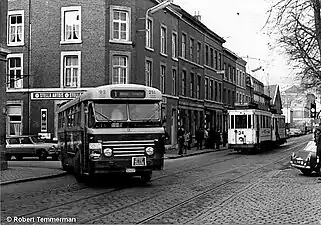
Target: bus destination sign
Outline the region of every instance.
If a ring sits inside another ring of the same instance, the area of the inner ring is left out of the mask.
[[[112,90],[111,93],[111,97],[114,98],[145,98],[145,91],[143,90]]]

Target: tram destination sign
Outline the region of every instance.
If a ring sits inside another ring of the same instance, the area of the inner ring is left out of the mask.
[[[58,100],[73,99],[81,95],[84,92],[32,92],[31,95],[31,99],[34,100],[41,100],[45,99]]]
[[[143,90],[112,90],[111,93],[111,97],[114,98],[145,98],[145,91]]]

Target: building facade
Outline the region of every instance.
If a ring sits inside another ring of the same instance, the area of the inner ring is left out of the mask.
[[[58,3],[50,1],[22,0],[24,1],[10,1],[8,7],[6,45],[11,52],[7,58],[7,83],[6,90],[8,98],[6,102],[7,114],[7,122],[6,131],[7,135],[31,134],[39,134],[48,139],[57,138],[57,120],[56,112],[60,104],[73,98],[93,87],[106,84],[135,83],[156,87],[164,93],[163,104],[164,125],[171,136],[171,143],[175,144],[178,125],[182,125],[194,135],[197,127],[207,124],[218,130],[223,128],[224,97],[223,92],[223,77],[219,72],[223,67],[224,50],[222,45],[225,41],[195,18],[176,5],[172,5],[147,16],[147,10],[161,2],[157,0],[88,1],[82,0],[63,0]]]
[[[7,169],[8,165],[8,164],[5,158],[5,147],[6,129],[4,129],[6,126],[6,105],[5,107],[6,99],[6,67],[7,63],[6,62],[6,58],[9,53],[9,52],[6,47],[7,29],[6,30],[7,18],[7,13],[8,1],[6,0],[4,1],[0,1],[0,129],[0,169]]]

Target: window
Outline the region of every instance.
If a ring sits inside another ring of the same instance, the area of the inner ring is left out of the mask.
[[[215,91],[214,100],[217,101],[218,101],[218,85],[217,87],[218,84],[216,80],[215,83],[215,87],[214,85]]]
[[[232,69],[231,65],[228,65],[228,69],[229,79],[232,83],[233,78]]]
[[[8,67],[7,86],[9,88],[22,88],[23,86],[23,54],[9,54],[7,63]]]
[[[218,53],[215,49],[215,69],[218,69]]]
[[[173,58],[177,58],[177,34],[178,33],[174,32],[172,34],[172,56]]]
[[[166,67],[163,65],[161,65],[160,78],[160,90],[163,92],[161,93],[165,93],[165,79]]]
[[[210,88],[209,92],[209,96],[210,100],[213,100],[213,80],[210,80],[210,87],[208,88]]]
[[[145,78],[145,82],[146,86],[151,86],[152,84],[152,74],[151,76],[152,70],[152,61],[148,60],[146,60],[146,65]]]
[[[182,34],[182,57],[185,58],[186,58],[186,34]]]
[[[62,7],[61,10],[61,38],[61,42],[64,43],[77,43],[81,42],[81,6],[72,6],[70,7]]]
[[[61,65],[62,72],[61,81],[62,87],[66,88],[67,87],[80,87],[80,68],[81,62],[80,64],[81,58],[81,53],[79,52],[62,52],[61,55]]]
[[[172,93],[175,97],[176,93],[176,73],[177,73],[176,69],[172,69]]]
[[[205,95],[205,99],[208,99],[208,80],[209,82],[208,78],[205,78],[205,82],[204,86],[205,92],[204,91]]]
[[[233,129],[234,129],[234,117],[236,116],[232,115],[231,114],[230,128]]]
[[[199,75],[197,75],[197,91],[196,89],[197,93],[197,96],[196,96],[199,100],[200,98],[200,90],[201,80],[201,76]]]
[[[193,61],[194,59],[194,39],[192,38],[190,38],[190,44],[189,42],[190,45],[189,50],[190,56],[190,60]]]
[[[160,49],[161,53],[166,54],[167,54],[167,28],[165,26],[161,26],[161,35],[160,42],[161,40],[160,45]]]
[[[111,24],[111,32],[110,36],[112,41],[123,42],[129,42],[130,40],[130,24],[131,26],[130,15],[131,13],[130,8],[125,7],[111,6],[111,14],[110,12],[111,20],[110,18]]]
[[[222,93],[222,85],[223,84],[219,83],[219,89],[218,93],[219,97],[219,101],[222,102],[222,95],[221,97]]]
[[[196,62],[199,64],[201,64],[201,57],[200,59],[201,53],[201,44],[199,41],[197,44],[197,51]]]
[[[24,43],[24,11],[22,10],[18,10],[20,11],[8,11],[8,46],[21,45],[25,44]]]
[[[22,133],[22,105],[8,105],[7,111],[8,117],[7,134],[12,135],[21,135]]]
[[[190,73],[190,97],[193,98],[194,98],[194,73]]]
[[[205,65],[209,65],[209,48],[206,44],[205,49]]]
[[[222,68],[222,56],[220,52],[219,54],[219,70],[223,69]]]
[[[185,96],[186,94],[186,71],[182,71],[182,95]]]
[[[153,49],[153,22],[151,18],[149,18],[147,19],[146,30],[146,47]]]
[[[229,89],[228,91],[227,104],[230,104],[231,102],[231,94]]]
[[[210,48],[210,67],[214,68],[214,52],[213,48]]]
[[[247,115],[235,115],[235,129],[242,129],[247,128]],[[249,126],[251,123],[252,122],[249,122]],[[250,120],[250,116],[249,114],[249,118]]]
[[[235,67],[233,67],[233,82],[237,81],[236,80],[236,74]]]
[[[128,76],[128,57],[123,55],[118,55],[116,54],[112,56],[112,84],[124,84],[128,83],[127,74]]]

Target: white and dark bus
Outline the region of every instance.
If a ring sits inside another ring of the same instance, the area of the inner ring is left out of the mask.
[[[89,90],[78,97],[60,106],[58,113],[58,144],[61,150],[61,157],[62,169],[74,172],[76,179],[81,182],[97,174],[112,173],[123,173],[141,177],[144,182],[150,182],[153,170],[163,170],[165,148],[164,141],[164,129],[162,125],[161,105],[162,99],[162,94],[158,89],[146,86],[133,84],[117,84],[101,86]]]

